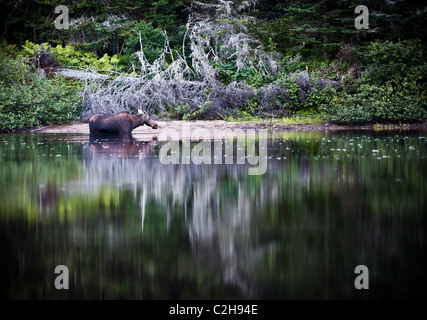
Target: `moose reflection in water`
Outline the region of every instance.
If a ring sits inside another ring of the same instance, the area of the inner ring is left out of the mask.
[[[46,184],[40,184],[39,189],[39,203],[40,213],[45,221],[46,215],[49,214],[51,219],[53,219],[54,210],[56,206],[60,199],[60,190],[54,181],[51,181]]]
[[[103,135],[98,137],[91,134],[88,150],[84,151],[86,161],[87,160],[100,156],[102,157],[117,156],[125,158],[135,157],[139,158],[148,156],[153,154],[154,147],[158,144],[157,138],[155,137],[148,141],[138,141],[131,135],[113,135]]]

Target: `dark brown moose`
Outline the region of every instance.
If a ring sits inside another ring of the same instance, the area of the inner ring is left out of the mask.
[[[109,134],[113,134],[130,135],[133,129],[134,129],[145,124],[146,125],[151,127],[156,130],[159,126],[147,115],[143,114],[133,115],[127,112],[120,112],[122,113],[110,114],[101,114],[92,116],[89,121],[90,135]]]

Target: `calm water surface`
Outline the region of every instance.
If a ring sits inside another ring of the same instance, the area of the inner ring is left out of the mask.
[[[188,164],[164,165],[158,158],[165,141],[143,141],[136,135],[133,140],[106,139],[91,141],[87,135],[0,135],[0,297],[19,299],[223,299],[227,298],[258,299],[360,299],[425,297],[427,292],[427,213],[426,209],[427,139],[425,132],[343,132],[331,134],[313,132],[309,133],[269,133],[267,144],[268,167],[264,175],[248,176],[248,165],[231,164],[205,165]],[[369,270],[369,290],[356,290],[354,268],[365,264]],[[69,290],[55,290],[56,265],[66,265],[69,270]]]

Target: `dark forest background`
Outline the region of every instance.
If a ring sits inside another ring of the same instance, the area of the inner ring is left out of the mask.
[[[261,43],[263,51],[277,54],[281,67],[280,72],[272,77],[259,77],[256,70],[241,71],[232,61],[216,65],[218,81],[226,85],[234,81],[241,82],[255,89],[274,83],[286,89],[287,97],[273,102],[274,107],[268,108],[261,105],[258,96],[252,96],[244,105],[221,114],[229,119],[262,119],[287,116],[312,116],[336,122],[397,122],[422,121],[426,119],[427,83],[426,45],[427,6],[424,1],[355,1],[351,0],[331,1],[283,1],[261,0],[248,7],[232,18],[251,17],[246,25],[251,36]],[[181,52],[189,15],[194,12],[193,0],[123,1],[114,0],[92,1],[34,0],[23,1],[1,0],[0,5],[0,40],[1,44],[0,63],[0,130],[8,131],[78,119],[83,97],[74,94],[82,89],[83,84],[76,80],[65,79],[59,76],[41,78],[34,69],[33,61],[43,43],[51,45],[54,60],[62,67],[75,67],[106,71],[132,73],[139,67],[136,52],[142,48],[148,61],[153,62],[163,52],[166,32],[171,49]],[[177,106],[167,112],[171,118],[216,118],[219,114],[197,106]],[[54,21],[57,16],[53,9],[59,4],[69,7],[70,29],[55,30]],[[359,3],[369,8],[369,30],[355,29],[354,20],[358,15],[353,11]],[[313,83],[322,79],[340,82],[339,86],[317,86],[313,84],[306,88],[293,75],[306,71]],[[234,1],[235,8],[244,1]],[[204,2],[214,4],[220,1]]]

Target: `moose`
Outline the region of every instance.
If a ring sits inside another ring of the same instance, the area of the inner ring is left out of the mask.
[[[145,124],[146,125],[151,127],[156,130],[158,126],[148,115],[144,114],[139,109],[137,115],[133,115],[128,112],[123,112],[112,114],[100,114],[92,116],[89,120],[90,135],[110,134],[117,135],[131,135],[131,132],[136,128]]]
[[[116,156],[120,157],[123,159],[136,157],[140,159],[148,156],[153,152],[154,148],[158,143],[157,137],[152,137],[151,140],[137,140],[132,137],[113,137],[104,135],[103,137],[90,136],[89,148],[84,148],[83,153],[85,161],[91,162],[99,160],[103,158],[110,158]]]

